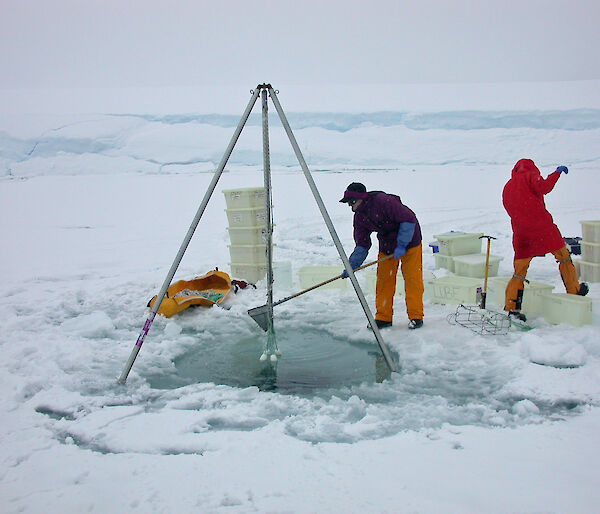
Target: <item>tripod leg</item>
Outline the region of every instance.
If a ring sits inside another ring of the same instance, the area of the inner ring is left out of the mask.
[[[213,192],[245,124],[258,97],[260,92],[257,88],[253,94],[232,137],[223,157],[216,171],[192,222],[169,271],[158,294],[151,311],[137,340],[120,377],[117,381],[121,384],[125,382],[146,336],[165,295],[168,288],[202,216]]]

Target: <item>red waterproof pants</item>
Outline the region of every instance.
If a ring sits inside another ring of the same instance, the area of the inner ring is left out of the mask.
[[[396,286],[396,279],[399,263],[401,267],[401,272],[404,279],[407,314],[409,319],[423,319],[423,295],[424,289],[422,275],[422,244],[409,249],[400,259],[388,259],[377,264],[376,297],[376,312],[375,319],[382,321],[392,321],[393,313],[393,302]],[[379,252],[378,259],[384,258],[386,254]]]
[[[505,310],[520,310],[519,291],[522,291],[524,287],[524,280],[526,276],[528,268],[533,257],[514,259],[514,275],[508,283],[505,292]],[[565,246],[559,250],[552,252],[559,264],[559,271],[568,294],[577,294],[579,290],[579,283],[576,271],[571,259],[570,254]]]

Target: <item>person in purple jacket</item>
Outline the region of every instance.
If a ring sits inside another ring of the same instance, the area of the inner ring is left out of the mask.
[[[378,260],[392,254],[393,258],[378,262],[376,286],[376,323],[379,328],[392,327],[394,293],[396,288],[396,278],[399,264],[404,279],[406,306],[409,322],[408,329],[415,329],[423,326],[423,306],[422,245],[420,225],[414,212],[403,204],[399,196],[378,191],[368,192],[363,184],[354,182],[348,186],[341,201],[350,205],[354,214],[354,235],[355,247],[348,259],[353,270],[357,268],[365,261],[371,245],[371,234],[376,231],[379,242]],[[343,273],[344,279],[348,276],[345,269]]]

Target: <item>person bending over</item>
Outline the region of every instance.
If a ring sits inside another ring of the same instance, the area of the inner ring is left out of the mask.
[[[423,294],[421,229],[416,216],[412,210],[403,204],[399,196],[378,191],[367,192],[366,187],[361,183],[353,182],[347,188],[340,202],[348,204],[354,213],[353,228],[355,247],[348,259],[353,270],[360,267],[366,258],[371,245],[371,234],[376,231],[379,242],[378,260],[393,253],[393,257],[378,263],[376,285],[376,311],[375,320],[378,328],[392,327],[393,305],[398,267],[400,265],[405,287],[406,308],[409,320],[408,329],[415,329],[423,326]],[[342,275],[345,279],[348,275],[345,269]]]

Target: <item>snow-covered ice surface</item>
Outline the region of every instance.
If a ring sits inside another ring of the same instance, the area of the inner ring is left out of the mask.
[[[146,302],[159,290],[239,119],[230,112],[121,109],[51,112],[2,105],[7,114],[0,122],[0,261],[1,427],[0,504],[2,512],[598,512],[600,508],[600,338],[597,283],[590,284],[595,323],[589,326],[550,325],[539,316],[531,319],[534,331],[482,337],[445,321],[455,307],[425,303],[425,328],[408,332],[402,298],[397,298],[394,328],[382,332],[401,370],[382,382],[353,380],[297,393],[235,383],[235,378],[209,381],[177,380],[181,356],[198,359],[266,336],[245,312],[265,302],[264,287],[240,292],[228,300],[227,309],[191,309],[168,320],[157,316],[125,385],[116,383],[147,316]],[[545,173],[564,163],[572,170],[546,199],[563,236],[581,236],[580,219],[599,219],[600,109],[580,96],[545,98],[531,108],[474,104],[435,110],[396,108],[363,114],[348,110],[293,108],[287,115],[347,253],[353,249],[350,211],[337,201],[349,181],[400,194],[421,220],[425,244],[439,233],[457,229],[494,235],[493,253],[502,257],[499,275],[511,275],[511,230],[499,196],[516,159],[532,157]],[[295,272],[304,265],[339,265],[336,250],[280,125],[271,119],[275,260],[292,262],[295,283],[289,288],[274,287],[276,300],[300,289]],[[216,267],[228,270],[228,233],[222,189],[263,185],[260,118],[251,118],[205,212],[175,278],[190,278]],[[355,296],[350,289],[312,292],[274,308],[276,330],[299,341],[316,333],[377,355],[377,347]],[[533,260],[529,278],[563,288],[554,261],[550,256]],[[438,275],[433,258],[425,245],[424,267]],[[331,359],[332,375],[343,377]],[[288,111],[283,88],[279,100]],[[255,366],[254,357],[240,363]]]

